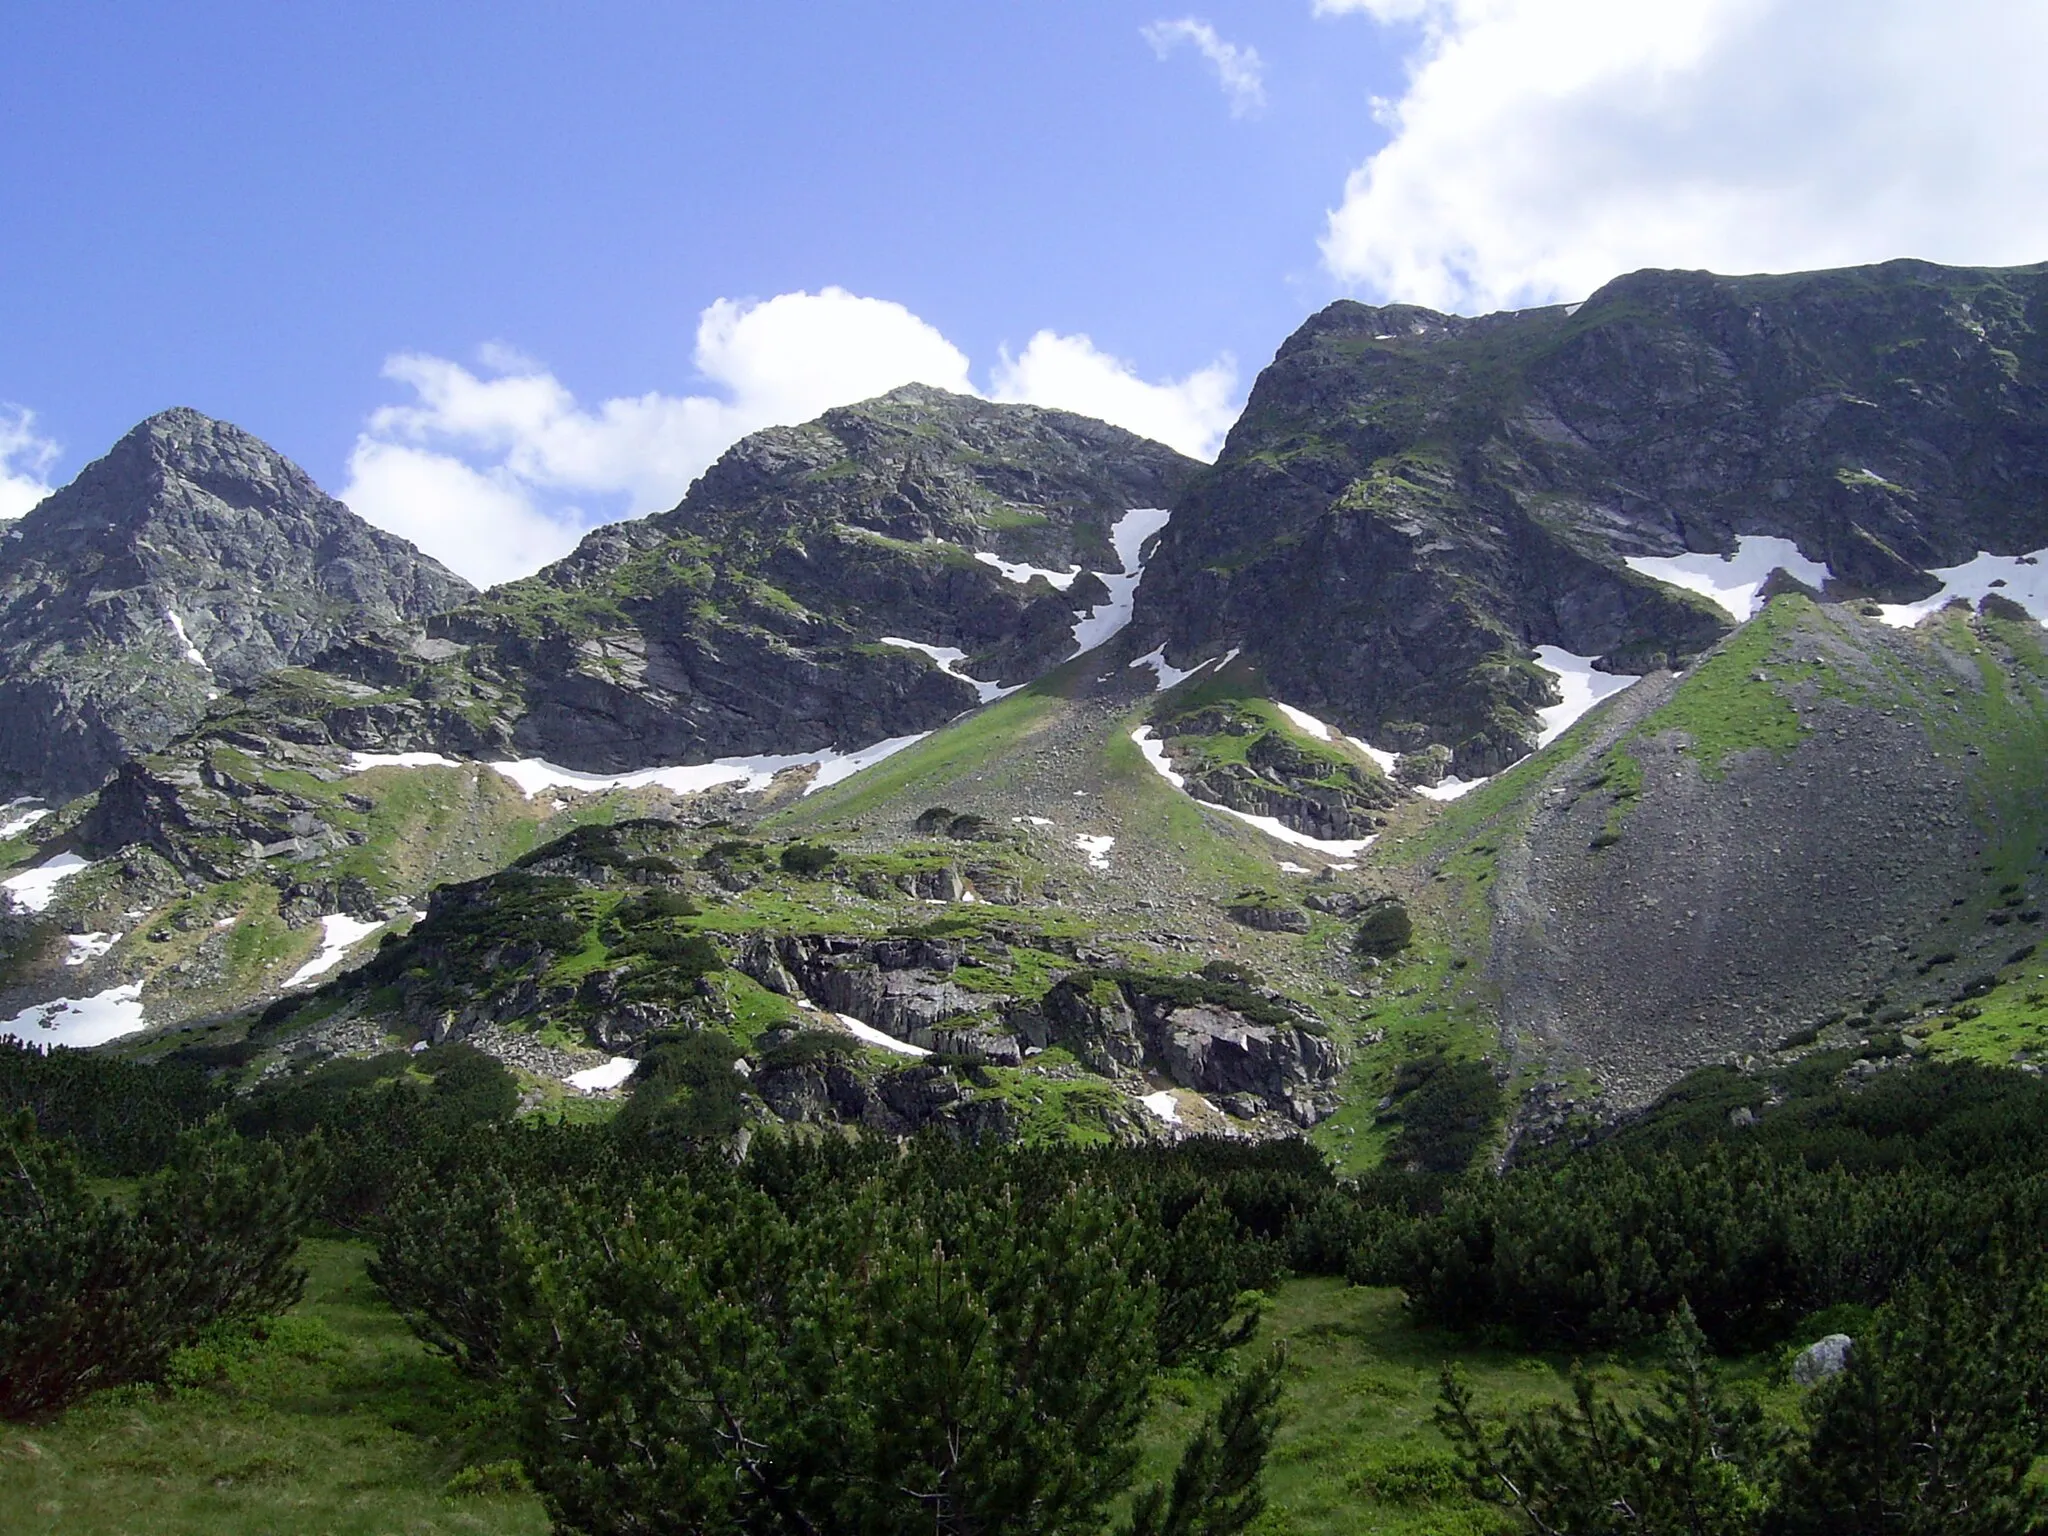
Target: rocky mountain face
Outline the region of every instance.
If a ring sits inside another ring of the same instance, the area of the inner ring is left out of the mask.
[[[32,794],[58,801],[93,788],[124,762],[163,745],[198,721],[211,698],[290,664],[304,663],[351,634],[426,617],[471,595],[471,586],[402,540],[372,527],[316,487],[302,471],[248,433],[189,409],[154,415],[0,536],[0,799]]]
[[[1169,449],[1084,417],[909,386],[802,426],[756,432],[721,457],[672,512],[596,530],[564,561],[431,620],[419,634],[347,646],[322,663],[329,672],[384,691],[379,708],[335,720],[336,737],[354,746],[537,756],[591,772],[860,745],[930,729],[977,703],[998,684],[1020,685],[1077,651],[1076,618],[1110,600],[1107,584],[1137,552],[1113,547],[1112,532],[1133,508],[1168,507],[1199,466]]]
[[[540,575],[225,688],[196,725],[66,808],[0,822],[0,1014],[62,1031],[156,1023],[264,1071],[421,1040],[467,1038],[519,1068],[537,1102],[557,1102],[681,1030],[726,1034],[756,1120],[1003,1136],[1307,1135],[1354,1171],[1443,1122],[1492,1153],[1638,1109],[1691,1070],[1729,1064],[1868,1073],[1913,1054],[2048,1064],[2048,972],[2035,954],[2048,892],[2048,670],[2042,269],[1980,273],[1901,265],[1770,280],[1637,273],[1581,305],[1474,320],[1338,304],[1288,342],[1214,469],[1085,419],[910,389],[739,443],[671,513],[602,531]],[[853,777],[815,772],[806,753],[930,733]],[[759,753],[724,782],[591,776]],[[1666,579],[1741,558],[1695,592]],[[1169,505],[1173,516],[1138,579],[1139,551]]]
[[[1236,647],[1265,669],[1279,694],[1392,751],[1445,745],[1467,779],[1496,771],[1534,746],[1536,710],[1555,697],[1527,654],[1543,643],[1634,673],[1699,653],[1729,628],[1728,613],[1628,570],[1624,557],[1732,551],[1740,535],[1781,537],[1831,570],[1835,592],[1912,600],[1936,589],[1928,570],[2048,545],[2048,267],[1972,271],[1905,261],[1852,270],[1753,279],[1648,270],[1615,280],[1582,304],[1467,319],[1410,307],[1336,303],[1306,322],[1260,377],[1220,459],[1179,501],[1139,595],[1136,629],[1180,665]]]

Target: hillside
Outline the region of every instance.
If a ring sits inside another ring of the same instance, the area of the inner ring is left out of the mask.
[[[93,789],[125,761],[163,746],[200,720],[210,700],[289,665],[306,663],[347,636],[425,617],[472,594],[470,585],[400,539],[372,527],[316,487],[299,468],[244,431],[180,408],[151,417],[7,530],[0,540],[0,800],[37,796],[53,804]]]

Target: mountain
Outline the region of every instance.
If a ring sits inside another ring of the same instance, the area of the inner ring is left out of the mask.
[[[1538,709],[1555,700],[1528,652],[1545,643],[1628,674],[1698,655],[1740,617],[1629,568],[1627,558],[1734,552],[1745,538],[1781,539],[1832,574],[1831,595],[1913,599],[1937,589],[1930,570],[2048,545],[2048,268],[1962,269],[1906,262],[1772,278],[1645,270],[1613,281],[1583,303],[1466,319],[1411,307],[1337,302],[1306,322],[1260,377],[1220,457],[1178,504],[1138,599],[1137,630],[1181,666],[1235,647],[1262,666],[1285,696],[1387,749],[1447,746],[1463,778],[1493,773],[1535,745]]]
[[[384,700],[331,721],[337,739],[363,748],[542,757],[566,767],[605,773],[728,757],[854,748],[931,729],[1006,685],[1020,684],[1076,652],[1082,615],[1118,610],[1109,587],[1137,557],[1132,509],[1167,508],[1198,466],[1170,449],[1073,413],[990,403],[917,385],[796,427],[762,430],[725,453],[672,512],[596,530],[560,563],[432,619],[411,636],[358,641],[323,660],[326,673],[383,690]]]
[[[2048,893],[2048,815],[2037,807],[2048,733],[2041,269],[1978,273],[1906,264],[1777,279],[1636,273],[1582,305],[1472,320],[1338,304],[1287,342],[1213,468],[1084,418],[909,389],[738,443],[670,513],[597,532],[550,570],[227,691],[189,731],[0,845],[0,1015],[74,1033],[175,1024],[130,1049],[195,1044],[264,1071],[421,1040],[472,1039],[518,1067],[538,1103],[614,1078],[673,1031],[717,1028],[740,1050],[756,1119],[1021,1136],[1308,1135],[1353,1170],[1407,1145],[1508,1149],[1631,1114],[1703,1067],[1874,1071],[1921,1054],[2028,1064],[2048,1043],[2035,941]]]
[[[36,796],[59,801],[93,788],[127,759],[157,749],[194,724],[217,694],[313,657],[352,633],[426,616],[470,596],[472,587],[401,539],[373,528],[317,488],[301,470],[248,433],[185,408],[150,417],[0,536],[0,797]]]

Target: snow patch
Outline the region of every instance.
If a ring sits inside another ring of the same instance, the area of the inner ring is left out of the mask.
[[[633,1076],[639,1064],[637,1059],[622,1056],[610,1058],[600,1065],[567,1075],[563,1080],[568,1085],[586,1092],[597,1092],[617,1088]]]
[[[63,1046],[81,1048],[95,1046],[137,1032],[146,1026],[140,999],[143,984],[138,981],[118,986],[82,999],[58,999],[26,1008],[10,1019],[0,1020],[0,1036],[41,1047]]]
[[[867,1043],[898,1053],[922,1058],[931,1054],[929,1050],[899,1039],[853,1016],[842,1014],[834,1015],[845,1028],[856,1037]]]
[[[54,855],[40,864],[0,882],[0,890],[5,890],[17,905],[30,912],[42,912],[48,908],[61,882],[91,866],[90,862],[76,853],[63,852]]]
[[[1150,725],[1133,730],[1131,737],[1149,764],[1176,789],[1185,790],[1185,778],[1173,770],[1162,743],[1154,735]]]
[[[1593,657],[1576,655],[1555,646],[1536,646],[1538,664],[1557,679],[1563,702],[1536,711],[1542,723],[1538,740],[1539,746],[1548,745],[1600,701],[1632,686],[1639,678],[1601,672],[1593,669]]]
[[[1975,603],[1994,591],[2025,609],[2036,620],[2048,625],[2048,563],[2048,548],[2024,555],[2004,556],[1981,552],[1967,564],[1930,571],[1943,585],[1933,596],[1914,603],[1880,605],[1880,616],[1885,623],[1898,627],[1910,627],[1958,597]]]
[[[1324,840],[1296,831],[1273,817],[1255,815],[1190,796],[1196,804],[1235,818],[1283,842],[1338,858],[1356,857],[1376,840],[1373,836],[1356,840]],[[1186,793],[1184,776],[1174,771],[1161,743],[1154,739],[1150,727],[1141,727],[1132,732],[1132,739],[1139,747],[1147,762],[1176,789]]]
[[[1391,775],[1397,758],[1397,754],[1374,747],[1360,738],[1338,732],[1323,721],[1295,707],[1275,700],[1275,707],[1295,725],[1306,733],[1319,739],[1332,742],[1340,740],[1362,752],[1378,765],[1384,773]]]
[[[164,615],[167,624],[178,644],[182,647],[185,659],[205,670],[211,670],[203,654],[190,640],[181,617],[173,610],[166,608]]]
[[[1010,819],[1016,824],[1026,824],[1037,827],[1044,827],[1054,825],[1053,819],[1035,815],[1026,816],[1014,816]]]
[[[1083,852],[1091,868],[1100,871],[1108,871],[1110,866],[1109,854],[1116,841],[1115,836],[1081,834],[1074,838],[1075,846]]]
[[[1071,570],[1063,572],[1005,560],[991,552],[975,552],[975,560],[993,567],[1007,580],[1021,584],[1027,583],[1035,577],[1043,577],[1057,590],[1066,591],[1079,576],[1082,568],[1077,564]]]
[[[1332,729],[1321,720],[1296,707],[1274,700],[1277,709],[1298,728],[1319,740],[1330,741],[1334,738]]]
[[[1282,871],[1297,874],[1307,874],[1312,872],[1308,868],[1286,860],[1280,860],[1278,866]]]
[[[344,914],[331,914],[322,917],[323,935],[320,950],[285,981],[284,986],[288,988],[306,983],[326,973],[340,963],[349,948],[381,927],[382,923],[366,923]]]
[[[15,837],[52,813],[33,799],[23,797],[0,806],[0,825],[0,839]]]
[[[1109,599],[1078,619],[1072,630],[1076,656],[1097,648],[1127,627],[1133,612],[1137,588],[1144,572],[1140,554],[1146,541],[1166,526],[1171,514],[1169,509],[1130,509],[1111,529],[1111,544],[1122,565],[1121,573],[1096,572],[1108,590]]]
[[[1163,645],[1131,662],[1128,667],[1133,670],[1143,667],[1149,667],[1154,671],[1156,679],[1154,691],[1158,692],[1172,688],[1213,664],[1213,660],[1197,663],[1195,667],[1188,669],[1175,668],[1166,661]]]
[[[81,967],[100,958],[110,951],[122,936],[118,933],[92,932],[66,936],[68,950],[63,963],[68,967]]]
[[[518,786],[528,799],[555,788],[590,792],[658,786],[679,793],[693,793],[725,784],[737,784],[748,794],[766,789],[779,771],[816,763],[819,770],[805,793],[811,793],[841,781],[923,739],[924,732],[884,740],[854,752],[824,751],[714,760],[710,763],[651,768],[612,775],[586,773],[564,768],[537,758],[487,763],[489,767]]]
[[[985,682],[970,676],[958,668],[966,656],[965,650],[934,645],[899,637],[882,636],[880,644],[920,652],[935,662],[946,674],[969,684],[977,691],[979,703],[986,704],[1015,692],[1024,685],[1004,686],[994,682]]]
[[[1416,792],[1428,798],[1443,801],[1456,800],[1490,780],[1484,777],[1467,781],[1451,775],[1432,786],[1415,786]]]
[[[1708,597],[1739,621],[1747,620],[1757,611],[1759,591],[1773,570],[1781,568],[1801,582],[1818,590],[1833,577],[1827,565],[1804,558],[1793,541],[1773,536],[1740,535],[1735,554],[1688,553],[1673,557],[1629,556],[1623,562],[1634,572]]]
[[[1171,1090],[1162,1090],[1139,1097],[1138,1103],[1159,1119],[1168,1124],[1177,1124],[1180,1118],[1177,1098]]]
[[[348,772],[358,773],[386,767],[410,768],[429,767],[461,768],[465,764],[435,752],[407,752],[383,754],[351,752],[348,765]]]

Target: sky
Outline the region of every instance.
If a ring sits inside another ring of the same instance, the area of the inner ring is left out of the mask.
[[[483,584],[536,570],[594,523],[665,508],[738,436],[913,381],[1085,411],[1211,458],[1262,365],[1303,318],[1334,298],[1413,302],[1462,313],[1582,298],[1611,276],[1645,266],[1776,272],[1910,256],[1975,265],[2048,260],[2048,6],[2029,0],[1245,0],[1196,8],[1121,0],[962,0],[377,4],[3,0],[0,40],[0,516],[19,515],[152,411],[187,404],[255,431],[355,508]]]

